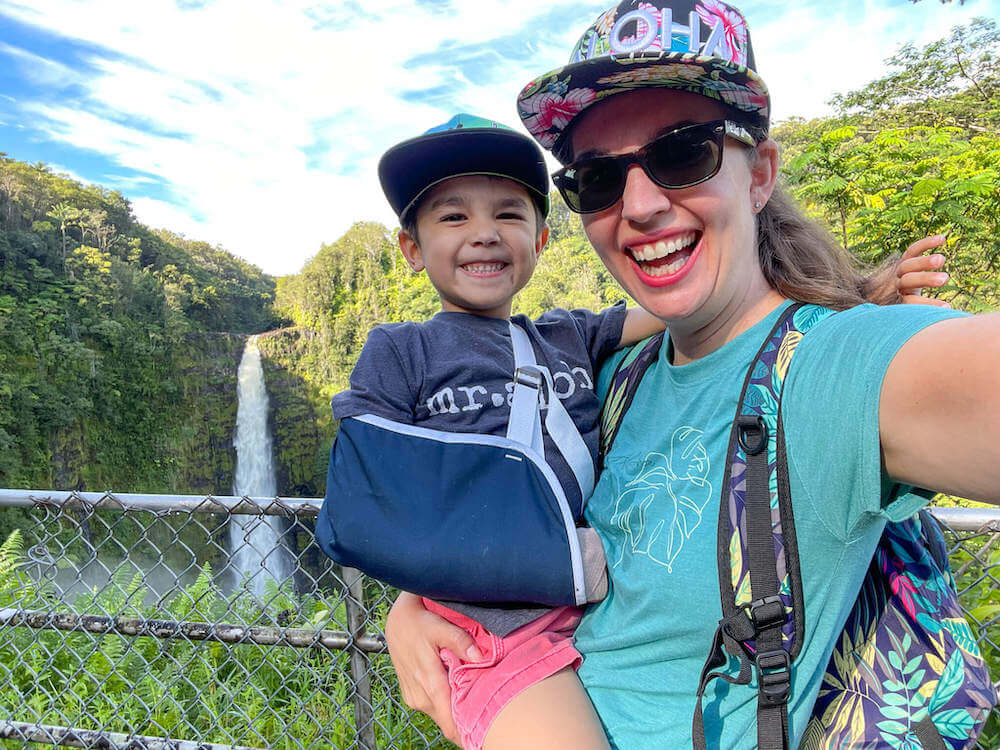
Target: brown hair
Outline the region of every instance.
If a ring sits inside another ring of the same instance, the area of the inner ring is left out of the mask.
[[[757,216],[757,246],[760,264],[764,275],[771,287],[790,299],[837,309],[844,309],[866,302],[888,305],[902,300],[891,280],[896,261],[892,259],[878,267],[866,266],[834,241],[826,229],[807,216],[779,184]]]

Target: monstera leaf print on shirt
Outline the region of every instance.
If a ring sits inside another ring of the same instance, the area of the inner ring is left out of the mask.
[[[647,454],[637,477],[628,483],[617,500],[611,523],[624,533],[625,539],[614,568],[621,563],[626,553],[648,556],[650,560],[672,572],[673,563],[681,552],[687,539],[702,522],[703,512],[714,492],[708,478],[711,463],[702,440],[703,432],[692,427],[680,427],[671,436],[668,456],[657,452]]]

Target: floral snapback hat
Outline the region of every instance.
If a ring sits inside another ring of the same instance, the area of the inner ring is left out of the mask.
[[[627,0],[601,14],[586,30],[573,49],[568,65],[534,79],[518,94],[518,112],[526,128],[542,146],[558,154],[568,127],[583,110],[609,96],[648,86],[689,91],[710,97],[747,114],[749,120],[767,128],[769,119],[769,96],[764,82],[755,71],[755,62],[745,18],[737,9],[719,0],[665,0],[655,3]]]

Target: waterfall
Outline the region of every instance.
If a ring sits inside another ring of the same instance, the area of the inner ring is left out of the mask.
[[[248,339],[238,370],[238,405],[236,431],[233,440],[237,455],[233,495],[248,496],[260,500],[274,498],[277,494],[271,435],[268,428],[268,399],[256,336]],[[278,516],[232,515],[229,524],[231,568],[238,581],[249,575],[249,585],[255,594],[262,594],[268,578],[282,583],[292,574],[292,564],[288,551],[281,541],[283,518]]]

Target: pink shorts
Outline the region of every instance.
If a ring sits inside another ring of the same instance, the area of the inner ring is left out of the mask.
[[[452,693],[452,713],[465,750],[480,750],[489,727],[502,708],[518,693],[569,666],[578,668],[583,658],[573,645],[573,633],[580,620],[582,609],[575,607],[560,607],[517,629],[504,638],[497,637],[471,618],[425,598],[424,607],[467,631],[483,654],[483,661],[467,662],[445,649],[441,651],[441,658],[447,669]]]

